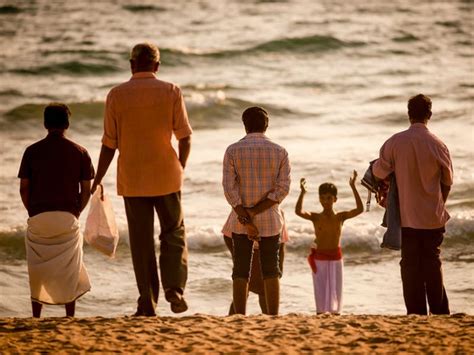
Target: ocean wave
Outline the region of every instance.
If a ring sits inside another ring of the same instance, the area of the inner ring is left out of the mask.
[[[88,63],[75,60],[52,64],[36,67],[12,69],[10,72],[18,74],[29,75],[39,75],[37,76],[46,75],[57,74],[80,75],[92,75],[103,74],[121,71],[123,68],[117,65],[109,63],[109,60],[103,63]]]
[[[404,113],[400,112],[394,112],[380,115],[368,117],[364,120],[370,123],[396,124],[397,125],[401,123],[405,123],[409,121],[408,120],[405,113]]]
[[[461,27],[462,23],[459,21],[436,21],[435,24],[445,27],[452,28],[457,28]]]
[[[5,261],[21,260],[26,258],[25,242],[24,239],[26,233],[24,229],[20,228],[16,228],[9,231],[0,232],[0,260]]]
[[[445,110],[439,111],[434,114],[436,120],[438,121],[447,120],[452,121],[456,119],[465,118],[467,119],[467,122],[471,122],[472,112],[471,108],[461,108],[463,109],[451,110]]]
[[[329,36],[313,35],[313,36],[286,38],[274,40],[258,45],[250,49],[253,53],[254,51],[275,52],[284,51],[299,52],[316,52],[328,50],[337,49],[344,47],[351,47],[364,45],[362,42],[345,42],[335,37]]]
[[[124,9],[131,12],[135,13],[148,12],[152,11],[157,12],[162,12],[168,10],[164,7],[152,5],[124,5],[123,8]]]
[[[240,49],[227,49],[212,51],[205,51],[189,48],[160,48],[161,59],[164,66],[173,66],[189,65],[198,59],[226,59],[238,56],[271,53],[294,53],[308,54],[364,45],[362,42],[347,42],[332,36],[312,35],[312,36],[281,38],[261,43],[254,46]],[[125,50],[117,52],[90,48],[63,48],[59,50],[45,50],[41,52],[43,58],[56,58],[55,62],[38,66],[13,68],[8,72],[23,75],[33,75],[38,76],[56,74],[73,75],[77,76],[100,75],[123,71],[126,69],[126,65],[129,55],[129,51]],[[48,36],[42,41],[57,41],[56,37],[51,40]],[[57,57],[66,59],[61,62]]]
[[[72,113],[72,120],[81,119],[94,119],[103,118],[104,106],[104,102],[90,101],[92,102],[85,102],[67,103]],[[28,103],[16,107],[6,112],[3,116],[12,122],[34,119],[42,119],[44,109],[47,103],[43,103],[39,104],[35,103]]]
[[[6,5],[4,6],[0,6],[0,15],[3,14],[18,14],[24,11],[20,8],[12,5]]]
[[[410,42],[419,41],[419,38],[412,34],[407,33],[393,38],[391,39],[395,42],[402,42],[402,43],[406,42]]]
[[[216,128],[225,126],[230,124],[228,118],[231,117],[240,117],[244,109],[251,106],[260,105],[265,107],[274,118],[288,117],[297,113],[285,108],[274,105],[270,105],[248,101],[236,98],[227,98],[223,90],[203,90],[201,91],[193,91],[184,97],[191,124],[194,129]],[[66,103],[69,107],[72,113],[72,122],[83,121],[94,122],[101,127],[104,110],[104,102],[100,101],[90,101],[88,102],[76,102]],[[43,111],[47,103],[28,103],[16,107],[6,112],[4,116],[10,124],[27,120],[35,120],[42,119],[43,115]]]
[[[351,225],[344,228],[341,243],[344,253],[355,255],[374,255],[375,259],[370,259],[370,263],[376,261],[376,255],[398,255],[398,253],[379,248],[385,229],[375,224]],[[453,217],[447,224],[443,247],[449,254],[457,255],[458,260],[469,262],[470,259],[463,258],[458,255],[468,253],[472,248],[472,242],[474,238],[474,221],[470,212],[468,213],[460,213]],[[187,239],[189,251],[196,253],[219,253],[227,250],[221,231],[221,226],[211,225],[187,226]],[[24,241],[25,231],[24,227],[19,227],[11,230],[0,231],[0,260],[8,261],[21,260],[26,258]],[[286,247],[287,252],[302,255],[307,253],[314,239],[314,232],[312,226],[306,226],[300,225],[296,228],[290,225],[289,230],[290,240]],[[120,229],[119,254],[128,254],[128,233],[125,227]],[[157,248],[159,244],[158,236],[156,244]]]
[[[8,89],[4,90],[1,90],[0,92],[0,96],[8,96],[19,97],[24,95],[18,90],[14,89],[13,89]]]
[[[314,35],[309,36],[299,37],[280,38],[261,43],[251,47],[239,49],[232,49],[213,51],[203,51],[186,48],[164,48],[160,50],[164,59],[168,56],[175,58],[184,57],[196,57],[225,58],[249,54],[286,52],[299,53],[304,53],[320,52],[339,49],[346,47],[355,47],[362,46],[366,43],[353,41],[344,41],[332,36]]]
[[[87,47],[85,48],[63,48],[55,50],[45,50],[41,51],[41,57],[48,57],[64,55],[83,57],[90,58],[107,60],[111,61],[124,60],[124,61],[128,60],[129,54],[128,52],[122,51],[115,52],[102,49],[92,49]],[[61,40],[61,38],[55,38],[51,41],[56,41]],[[42,40],[46,41],[47,37]]]
[[[399,95],[380,95],[382,96],[377,96],[366,101],[369,102],[398,102],[406,100],[405,96]]]

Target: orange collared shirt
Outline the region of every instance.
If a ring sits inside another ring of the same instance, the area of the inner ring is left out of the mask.
[[[179,140],[192,134],[181,90],[174,84],[158,80],[152,72],[139,72],[134,74],[130,80],[115,87],[108,94],[105,108],[103,144],[112,149],[119,149],[117,172],[117,191],[119,195],[130,197],[165,195],[182,190],[183,171],[176,152],[172,146],[171,140],[173,135]]]

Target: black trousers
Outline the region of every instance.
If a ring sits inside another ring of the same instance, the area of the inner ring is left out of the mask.
[[[159,266],[162,285],[164,290],[174,289],[183,294],[187,279],[187,249],[184,222],[181,206],[181,196],[179,191],[168,195],[152,197],[124,197],[125,208],[128,222],[130,245],[133,264],[139,294],[137,312],[149,315],[154,315],[159,293],[159,281],[154,239],[154,213],[157,212],[160,224],[161,232],[159,237],[160,241],[160,247]]]
[[[232,233],[233,249],[233,267],[232,278],[234,279],[238,278],[249,279],[250,275],[250,270],[252,262],[253,252],[253,241],[249,240],[247,235]],[[260,264],[261,272],[263,279],[281,277],[281,271],[279,265],[280,235],[268,237],[262,237],[259,242]]]
[[[449,304],[446,292],[443,283],[442,264],[440,258],[440,247],[443,240],[444,228],[431,230],[406,228],[402,228],[402,243],[401,254],[402,258],[400,264],[404,298],[407,311],[407,314],[417,314],[424,315],[428,314],[427,309],[427,300],[429,307],[430,314],[449,314]]]

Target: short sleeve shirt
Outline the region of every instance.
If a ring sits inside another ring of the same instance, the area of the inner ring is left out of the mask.
[[[183,175],[183,171],[177,155],[172,145],[172,136],[179,140],[192,134],[181,90],[174,84],[159,80],[150,72],[140,72],[134,74],[130,80],[113,88],[108,95],[106,102],[102,143],[109,148],[119,150],[117,173],[117,191],[120,196],[132,197],[161,196],[181,190]]]
[[[46,138],[28,147],[24,153],[18,175],[19,179],[29,179],[29,189],[28,213],[30,217],[40,213],[50,211],[68,211],[78,217],[80,213],[81,202],[80,197],[80,181],[94,179],[94,169],[88,152],[82,147],[61,135],[55,134],[49,134]]]
[[[386,141],[380,150],[380,156],[373,166],[373,173],[378,177],[384,179],[391,173],[395,173],[398,191],[402,227],[408,227],[418,229],[435,229],[443,227],[449,218],[449,214],[446,210],[441,191],[441,184],[448,186],[453,185],[453,170],[450,155],[447,147],[441,140],[428,130],[427,126],[422,123],[414,123],[405,131],[396,134]]]

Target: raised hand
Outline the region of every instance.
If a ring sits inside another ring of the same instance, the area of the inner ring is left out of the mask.
[[[306,179],[305,178],[301,178],[300,181],[300,188],[302,192],[307,192],[306,181]]]
[[[355,171],[354,169],[353,174],[351,178],[350,176],[349,183],[351,187],[355,186],[355,183],[358,175],[356,169]]]

